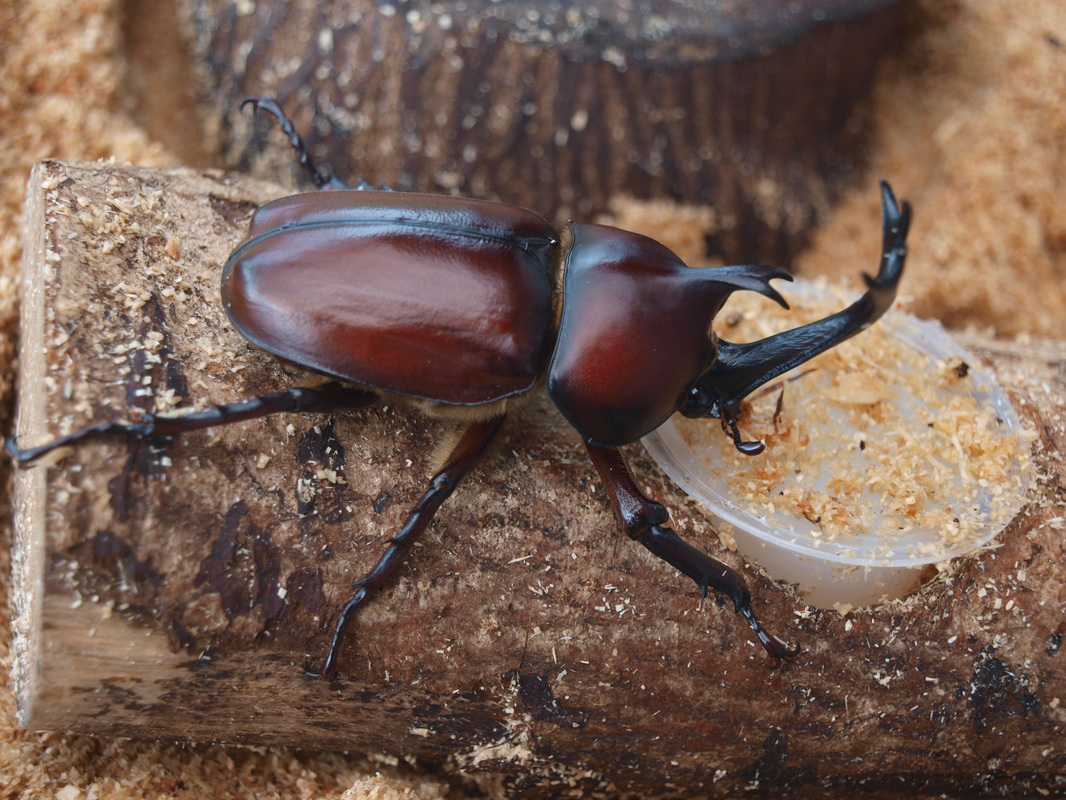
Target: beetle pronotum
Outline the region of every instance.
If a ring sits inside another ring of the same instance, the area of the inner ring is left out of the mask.
[[[551,399],[582,439],[625,533],[697,583],[704,596],[710,588],[727,595],[775,661],[798,654],[764,631],[751,609],[751,596],[740,574],[686,543],[666,524],[669,512],[638,489],[617,448],[642,438],[674,413],[723,419],[738,450],[755,456],[764,445],[742,439],[736,419],[742,400],[758,387],[869,326],[891,306],[903,270],[911,209],[882,182],[883,250],[877,277],[864,276],[868,289],[852,306],[821,320],[747,345],[718,340],[710,325],[732,292],[752,289],[788,307],[769,281],[790,278],[782,269],[751,265],[693,269],[655,240],[608,226],[570,223],[563,230],[534,213],[506,204],[345,184],[313,162],[289,119],[273,99],[254,98],[245,101],[274,115],[319,191],[289,196],[264,205],[253,217],[247,239],[232,253],[223,270],[221,297],[231,321],[244,337],[275,356],[330,377],[328,381],[173,417],[146,414],[136,423],[108,422],[85,428],[41,446],[22,449],[10,438],[7,450],[23,466],[58,448],[104,437],[163,438],[285,411],[330,412],[364,407],[383,397],[414,403],[427,413],[459,420],[464,427],[449,455],[373,569],[353,585],[354,593],[341,610],[319,675],[335,673],[344,635],[355,611],[393,575],[443,502],[483,456],[500,430],[512,400],[545,383]]]

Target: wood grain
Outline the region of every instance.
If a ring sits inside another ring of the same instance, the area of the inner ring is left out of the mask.
[[[1042,478],[995,550],[968,561],[906,601],[848,617],[811,609],[721,548],[709,523],[635,446],[625,451],[635,472],[671,508],[678,531],[749,576],[757,612],[770,630],[805,647],[797,662],[774,671],[731,607],[700,599],[690,584],[620,535],[577,437],[542,398],[532,398],[493,459],[456,492],[396,581],[358,616],[335,682],[308,680],[302,666],[320,659],[348,583],[368,570],[421,492],[446,425],[390,408],[329,417],[294,414],[190,435],[159,449],[118,441],[86,445],[54,464],[18,472],[14,607],[17,697],[23,725],[96,734],[384,752],[442,765],[461,773],[495,775],[513,797],[557,797],[570,789],[655,796],[822,795],[827,791],[888,797],[899,791],[979,796],[1059,790],[1054,775],[1066,773],[1066,676],[1060,652],[1063,633],[1066,350],[1061,343],[1024,347],[971,337],[966,343],[991,365],[1039,434],[1036,453]],[[44,162],[33,173],[23,280],[19,433],[26,446],[94,421],[132,418],[139,409],[226,401],[315,379],[258,353],[232,330],[217,300],[220,267],[258,205],[282,189],[226,173]]]
[[[593,221],[619,197],[665,198],[715,207],[718,222],[708,247],[729,262],[787,263],[864,162],[869,130],[865,122],[870,87],[880,58],[900,37],[906,4],[893,0],[653,0],[640,3],[594,0],[555,5],[529,0],[452,0],[395,4],[375,1],[260,0],[250,5],[222,0],[185,0],[209,119],[230,165],[274,177],[292,165],[280,138],[266,139],[237,108],[245,95],[273,94],[294,117],[315,153],[341,176],[386,182],[395,188],[482,197],[521,205],[556,220]]]

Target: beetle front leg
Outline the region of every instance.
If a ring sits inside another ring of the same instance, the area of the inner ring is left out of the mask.
[[[618,450],[586,443],[587,450],[626,533],[646,548],[693,580],[699,587],[705,598],[709,588],[722,593],[734,602],[735,610],[744,617],[758,637],[766,652],[777,661],[794,657],[800,652],[799,648],[788,648],[764,630],[751,609],[751,595],[739,573],[688,544],[670,528],[664,525],[670,515],[663,505],[649,499],[635,484]]]
[[[388,549],[370,572],[353,584],[354,594],[343,607],[335,627],[330,646],[320,671],[306,671],[310,677],[330,678],[336,671],[338,658],[346,630],[357,609],[385,584],[403,562],[407,554],[435,516],[436,512],[462,480],[487,452],[506,418],[502,416],[471,424],[465,431],[444,465],[431,479],[429,487],[409,515],[402,529],[390,539]]]
[[[25,449],[18,447],[16,435],[9,437],[6,442],[7,452],[20,467],[29,466],[42,457],[56,450],[93,440],[119,437],[141,439],[165,439],[197,430],[258,418],[281,412],[327,412],[362,408],[376,401],[378,396],[373,392],[330,381],[314,387],[291,388],[285,391],[255,397],[229,404],[215,405],[199,411],[171,416],[159,416],[148,413],[142,414],[140,423],[107,422],[84,428],[40,446]]]

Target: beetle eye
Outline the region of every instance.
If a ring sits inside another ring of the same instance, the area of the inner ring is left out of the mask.
[[[696,384],[687,393],[683,400],[679,405],[678,411],[684,416],[691,418],[699,418],[707,415],[709,407],[715,402],[710,392]]]

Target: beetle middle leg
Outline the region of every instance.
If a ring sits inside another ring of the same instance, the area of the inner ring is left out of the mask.
[[[626,533],[654,554],[696,582],[705,598],[709,588],[725,594],[755,632],[767,653],[777,661],[794,657],[800,648],[788,648],[764,630],[751,609],[751,596],[742,577],[734,570],[690,545],[663,523],[670,518],[666,508],[643,494],[632,478],[620,453],[616,449],[586,444],[587,449]]]
[[[404,525],[390,540],[387,550],[370,572],[353,584],[354,594],[344,606],[336,624],[329,649],[319,672],[307,671],[310,677],[330,678],[337,670],[337,661],[347,628],[356,610],[395,573],[418,538],[426,529],[445,500],[449,497],[460,482],[487,452],[502,426],[505,416],[501,416],[473,423],[465,430],[443,466],[433,477],[424,495],[410,512]]]

